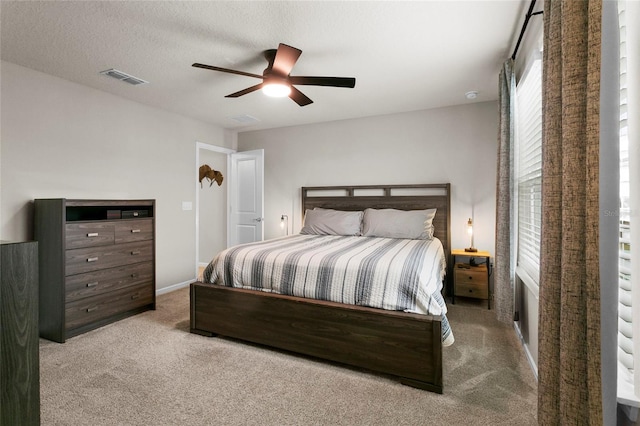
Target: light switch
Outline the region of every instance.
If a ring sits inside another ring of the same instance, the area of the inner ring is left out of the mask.
[[[183,201],[182,204],[182,210],[184,211],[188,211],[192,210],[192,202],[188,201]]]

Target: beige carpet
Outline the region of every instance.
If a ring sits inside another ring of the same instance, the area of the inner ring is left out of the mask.
[[[64,344],[40,340],[42,425],[536,425],[537,385],[513,329],[498,323],[493,313],[484,307],[459,304],[450,306],[449,317],[457,342],[444,350],[444,394],[440,395],[407,387],[384,376],[222,338],[209,338],[189,333],[189,299],[187,288],[157,297],[158,309],[135,316],[71,339]]]

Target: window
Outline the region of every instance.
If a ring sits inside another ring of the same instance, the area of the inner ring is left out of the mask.
[[[619,8],[620,42],[620,132],[619,136],[620,156],[620,194],[619,217],[619,274],[618,283],[619,287],[618,296],[618,393],[619,401],[631,406],[638,406],[640,402],[634,394],[634,366],[632,320],[632,313],[631,238],[630,178],[629,159],[629,143],[627,129],[627,63],[626,40],[626,24],[625,1],[618,2]]]
[[[542,59],[537,59],[532,64],[524,77],[517,86],[517,132],[515,148],[515,185],[517,193],[517,260],[516,271],[518,275],[527,286],[537,289],[539,281],[541,214],[542,153],[541,149],[542,135]]]

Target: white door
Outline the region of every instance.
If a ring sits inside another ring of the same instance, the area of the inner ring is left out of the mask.
[[[264,188],[264,150],[257,150],[234,153],[229,156],[229,187],[230,191],[229,198],[229,209],[228,246],[263,240],[264,234],[263,224],[264,214],[263,192]]]

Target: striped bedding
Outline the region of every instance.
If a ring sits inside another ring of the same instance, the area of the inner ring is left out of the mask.
[[[438,316],[442,317],[443,346],[449,346],[454,340],[446,315],[447,309],[441,293],[442,283],[446,269],[443,247],[439,239],[418,240],[349,236],[294,235],[287,237],[230,247],[219,254],[208,264],[203,273],[203,282],[228,286],[378,308]]]

